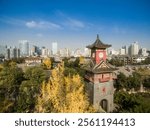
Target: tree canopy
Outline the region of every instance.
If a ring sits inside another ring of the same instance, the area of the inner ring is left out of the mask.
[[[51,69],[52,67],[52,60],[49,58],[45,58],[43,61],[43,67],[46,69]]]
[[[43,84],[41,88],[41,92],[39,96],[38,97],[38,103],[36,107],[37,108],[37,112],[94,112],[94,110],[89,104],[87,96],[85,92],[84,91],[84,85],[79,75],[73,75],[73,77],[69,76],[64,76],[64,67],[63,65],[59,65],[57,69],[56,67],[52,72],[51,76],[48,82]]]
[[[39,94],[40,87],[42,84],[42,82],[44,82],[46,78],[46,74],[44,70],[40,67],[33,67],[29,68],[25,71],[24,76],[25,80],[23,81],[22,82],[19,89],[19,93],[18,98],[16,111],[19,112],[33,112],[36,104],[38,94]]]
[[[117,107],[115,111],[116,112],[126,112],[130,113],[128,112],[141,113],[145,113],[143,112],[147,113],[148,112],[149,114],[150,110],[150,106],[149,102],[150,94],[148,93],[143,93],[143,94],[141,93],[129,94],[126,92],[119,92],[115,93],[114,103],[115,102],[117,106]]]

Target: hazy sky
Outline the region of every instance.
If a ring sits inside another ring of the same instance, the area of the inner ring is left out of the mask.
[[[0,44],[18,45],[18,40],[22,40],[24,39],[29,40],[32,44],[36,44],[40,46],[45,46],[51,48],[51,43],[57,40],[59,48],[67,47],[72,48],[78,48],[83,47],[94,42],[97,34],[104,43],[111,44],[113,48],[118,48],[126,44],[128,45],[135,41],[138,41],[142,47],[146,47],[150,49],[150,0],[0,0]]]

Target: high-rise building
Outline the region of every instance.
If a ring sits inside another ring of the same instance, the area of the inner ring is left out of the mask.
[[[38,47],[34,45],[30,46],[30,56],[35,56],[39,55],[38,51]]]
[[[17,48],[16,47],[12,49],[12,56],[13,58],[17,58]]]
[[[122,47],[119,51],[120,56],[121,55],[125,55],[125,49],[123,48]]]
[[[47,49],[49,48],[43,47],[41,49],[41,57],[50,57],[51,55],[51,50]]]
[[[10,59],[10,48],[7,48],[6,50],[5,59]]]
[[[5,55],[5,59],[18,58],[20,57],[20,49],[19,49],[15,47],[11,48],[13,47],[7,47]]]
[[[7,46],[0,45],[0,55],[1,55],[5,56],[6,52]]]
[[[134,55],[138,55],[139,51],[139,47],[138,42],[135,42],[129,46],[129,55],[133,56]]]
[[[125,49],[125,55],[128,55],[128,46],[126,45],[121,48]]]
[[[131,44],[128,49],[128,53],[131,57]]]
[[[14,49],[13,47],[14,58],[19,58],[20,56],[20,49],[19,49],[15,47]]]
[[[8,48],[10,49],[10,59],[12,59],[14,55],[13,52],[13,48],[12,47]]]
[[[52,54],[55,55],[57,54],[58,50],[58,46],[57,42],[53,42],[52,45]]]
[[[19,41],[19,45],[20,53],[21,57],[24,57],[29,56],[29,42],[26,40],[21,40]]]
[[[48,53],[48,50],[44,47],[42,47],[41,52],[41,56],[43,57],[47,57]]]

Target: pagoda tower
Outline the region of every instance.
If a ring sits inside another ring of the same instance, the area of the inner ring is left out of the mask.
[[[94,105],[95,108],[100,109],[100,107],[104,109],[106,112],[110,112],[113,111],[113,98],[114,93],[113,78],[113,71],[114,69],[110,67],[108,63],[106,61],[107,58],[106,53],[106,48],[111,47],[111,45],[105,44],[101,42],[98,35],[96,41],[92,44],[87,46],[87,48],[91,49],[91,57],[90,62],[85,69],[86,71],[85,77],[86,89],[89,97],[90,103]]]

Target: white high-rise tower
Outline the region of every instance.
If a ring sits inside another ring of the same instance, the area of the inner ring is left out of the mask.
[[[53,42],[52,45],[52,53],[53,55],[57,54],[58,50],[58,46],[57,42]]]
[[[29,56],[29,42],[26,40],[20,40],[19,43],[20,55],[23,57]]]

